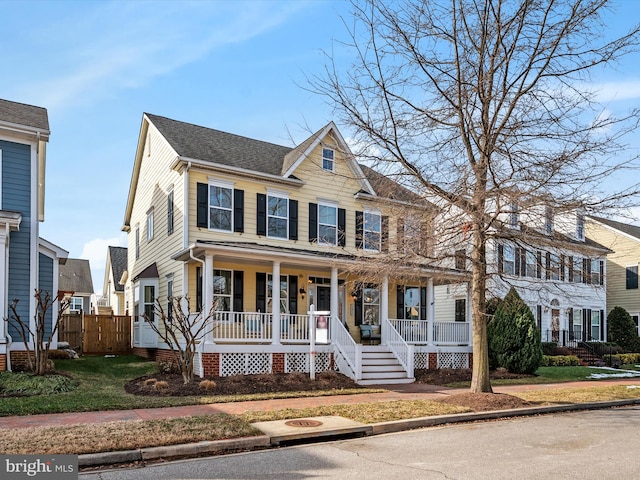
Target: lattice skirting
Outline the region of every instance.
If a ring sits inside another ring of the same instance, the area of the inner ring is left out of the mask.
[[[220,353],[220,376],[243,375],[270,373],[274,372],[274,363],[272,354],[268,353]],[[285,373],[292,373],[296,372],[309,373],[309,353],[288,353],[284,355],[284,369]],[[330,371],[332,367],[331,353],[327,352],[321,352],[316,355],[316,363],[315,368],[316,372]]]
[[[293,372],[309,373],[309,353],[287,353],[285,356],[285,373],[295,373]],[[316,354],[315,372],[322,372],[331,370],[331,354],[328,352],[321,352]]]
[[[425,352],[416,352],[414,355],[414,368],[417,369],[428,369],[429,367],[429,353]]]
[[[461,352],[439,352],[437,355],[438,363],[437,368],[450,368],[452,369],[469,368],[469,354]]]

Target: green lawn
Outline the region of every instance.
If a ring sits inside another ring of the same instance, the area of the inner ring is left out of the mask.
[[[298,397],[304,395],[316,396],[330,394],[332,392],[310,392],[303,395],[299,392],[229,397],[166,397],[136,396],[124,392],[124,384],[133,378],[157,372],[156,363],[131,355],[124,355],[115,357],[87,356],[74,360],[55,360],[56,371],[70,377],[71,382],[47,381],[47,385],[38,385],[41,379],[15,388],[45,388],[54,393],[41,393],[36,390],[32,396],[12,397],[0,397],[0,416],[83,411],[112,410],[174,406],[205,403],[273,398]],[[591,373],[602,370],[585,367],[541,367],[536,373],[535,377],[511,380],[493,380],[492,384],[497,385],[512,384],[553,383],[587,379]],[[0,390],[12,388],[16,375],[6,372],[0,375]],[[63,391],[68,387],[67,383],[78,386],[69,391]],[[456,384],[457,388],[469,385]]]

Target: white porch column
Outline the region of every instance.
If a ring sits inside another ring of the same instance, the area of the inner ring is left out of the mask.
[[[8,316],[8,303],[7,299],[8,279],[8,248],[7,248],[9,231],[7,229],[0,232],[0,305],[2,305],[2,317],[0,320],[0,344],[5,344],[7,340],[6,336],[7,332],[6,331],[7,324],[5,320]]]
[[[472,323],[473,321],[472,316],[473,312],[472,305],[472,300],[471,283],[467,281],[466,296],[466,319],[468,326],[469,345],[472,345],[473,339],[472,334],[473,336],[473,332]]]
[[[213,259],[213,255],[209,253],[205,253],[205,259],[203,277],[203,283],[202,287],[203,291],[203,305],[202,320],[205,321],[209,317],[213,307],[213,274],[214,268]],[[214,333],[213,328],[208,328],[205,337],[205,344],[214,344]],[[213,322],[213,318],[209,318],[209,321]]]
[[[281,327],[280,306],[280,262],[274,261],[272,269],[272,340],[272,344],[276,345],[280,345],[280,335]],[[297,294],[297,292],[289,292],[289,294]]]
[[[427,284],[427,345],[433,345],[433,331],[435,324],[435,300],[433,278],[429,277]]]
[[[331,267],[330,285],[331,291],[330,304],[330,308],[331,316],[339,317],[339,303],[338,280],[338,271],[337,267]]]
[[[389,303],[388,299],[389,293],[389,285],[388,276],[384,275],[382,279],[380,293],[380,312],[381,334],[381,344],[385,344],[388,337],[388,331],[387,333],[389,314],[388,310],[389,308]]]

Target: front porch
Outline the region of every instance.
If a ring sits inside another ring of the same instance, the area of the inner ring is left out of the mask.
[[[310,315],[279,315],[280,328],[274,328],[274,315],[255,312],[217,312],[213,330],[199,345],[195,371],[199,375],[225,376],[239,374],[310,372],[312,359],[315,371],[337,370],[361,384],[409,383],[413,381],[415,368],[469,368],[471,363],[470,324],[466,322],[447,322],[391,319],[382,321],[380,345],[362,345],[358,331],[352,332],[336,317],[331,317],[328,323],[327,343],[310,346]],[[139,334],[134,328],[134,336]]]

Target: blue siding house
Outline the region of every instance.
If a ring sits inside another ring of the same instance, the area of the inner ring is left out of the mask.
[[[14,299],[18,299],[18,313],[23,321],[29,319],[33,327],[36,306],[34,296],[36,289],[50,292],[53,298],[58,294],[58,267],[68,256],[68,252],[39,237],[39,223],[44,221],[44,205],[46,149],[50,133],[47,111],[43,108],[0,99],[0,318],[0,371],[10,369],[12,358],[24,356],[24,346],[18,331],[8,324],[9,305]],[[49,313],[47,329],[50,333],[52,320],[57,314],[57,302]]]

